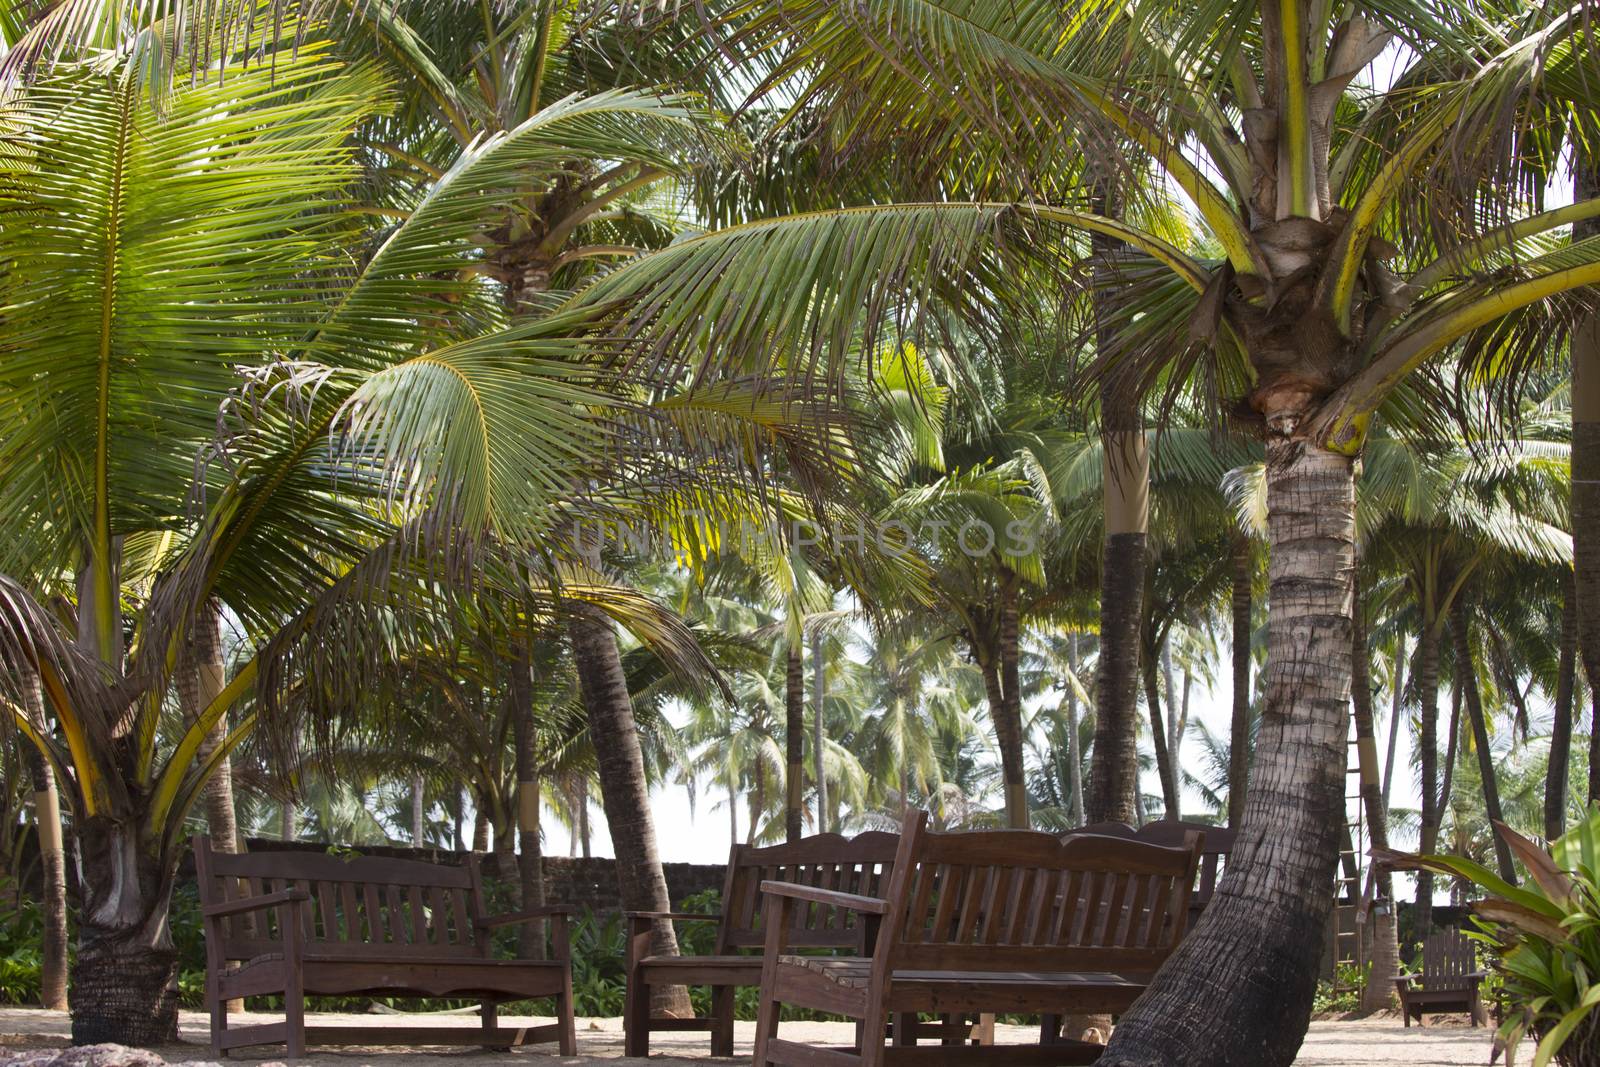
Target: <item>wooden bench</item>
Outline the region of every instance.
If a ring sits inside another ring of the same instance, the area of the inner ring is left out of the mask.
[[[485,913],[480,872],[475,859],[462,868],[406,860],[286,851],[233,854],[214,851],[207,837],[196,837],[194,845],[207,959],[205,1002],[210,1013],[213,1056],[241,1046],[284,1043],[291,1058],[302,1055],[306,1045],[395,1045],[468,1044],[502,1048],[555,1040],[564,1056],[576,1054],[566,909],[547,907],[491,917]],[[303,1000],[308,995],[341,996],[377,995],[481,1000],[480,1027],[306,1027]],[[550,960],[497,960],[491,956],[491,931],[500,926],[549,919],[553,927]],[[558,1022],[536,1028],[499,1028],[496,1006],[503,1001],[554,997]],[[283,1023],[229,1027],[228,1002],[233,999],[281,994],[286,1008]]]
[[[1441,930],[1430,935],[1423,941],[1422,974],[1402,974],[1394,978],[1406,1027],[1410,1027],[1413,1014],[1420,1026],[1424,1013],[1469,1012],[1473,1027],[1479,1026],[1485,1015],[1478,987],[1487,974],[1477,966],[1474,942],[1459,930]]]
[[[1122,1012],[1136,1000],[1181,937],[1198,859],[1199,835],[1177,849],[1112,837],[1009,831],[930,833],[925,812],[913,812],[906,820],[887,893],[879,897],[769,881],[762,888],[778,909],[767,929],[754,1064],[831,1065],[926,1063],[1076,1064],[1094,1062],[1104,1047],[1070,1040],[1021,1046],[950,1044],[917,1047],[915,1031],[897,1026],[894,1047],[883,1042],[891,1018],[912,1013],[959,1016],[987,1013]],[[876,921],[879,928],[871,958],[809,957],[789,953],[795,912],[850,910]],[[784,1003],[859,1020],[857,1048],[817,1049],[778,1037],[779,1010]]]
[[[1137,828],[1123,822],[1106,822],[1091,824],[1066,832],[1070,834],[1082,833],[1121,837],[1169,847],[1181,847],[1189,834],[1203,834],[1196,885],[1190,899],[1190,929],[1211,900],[1235,843],[1236,831],[1229,828],[1181,820],[1160,819],[1149,822]]]
[[[730,853],[719,914],[665,913],[629,913],[626,1004],[624,1018],[626,1056],[647,1056],[652,1031],[710,1030],[712,1055],[733,1055],[734,995],[737,987],[760,985],[764,941],[762,881],[776,880],[868,896],[885,891],[899,839],[897,834],[873,831],[850,838],[831,833],[811,836],[794,843],[765,847],[733,846]],[[870,946],[865,925],[849,913],[820,908],[815,913],[794,913],[790,944],[811,949],[844,949],[862,956]],[[713,955],[668,957],[650,954],[651,923],[663,919],[671,921],[709,921],[718,923]],[[712,1012],[708,1018],[672,1019],[650,1016],[651,987],[663,985],[696,985],[712,987]]]

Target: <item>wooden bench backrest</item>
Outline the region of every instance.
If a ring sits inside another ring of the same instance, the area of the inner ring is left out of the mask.
[[[831,833],[810,836],[793,843],[762,847],[735,845],[731,850],[722,901],[723,913],[716,953],[729,955],[743,949],[760,950],[766,937],[761,924],[762,897],[759,886],[763,880],[777,880],[862,895],[882,897],[886,894],[899,841],[899,834],[874,830],[849,838]],[[788,942],[795,947],[862,949],[863,925],[854,913],[826,907],[795,908],[795,924]]]
[[[908,816],[894,878],[891,905],[874,954],[891,970],[1012,971],[1115,971],[1132,975],[1153,974],[1182,936],[1197,860],[1198,835],[1178,849],[1110,836],[1077,834],[1062,838],[1050,833],[1016,830],[946,833],[927,832],[925,812]]]
[[[1196,917],[1211,900],[1235,843],[1236,830],[1187,821],[1162,819],[1149,822],[1137,828],[1121,822],[1095,823],[1071,830],[1069,834],[1084,833],[1123,837],[1169,847],[1180,847],[1189,833],[1203,833],[1203,839],[1197,880],[1190,902],[1191,914]]]
[[[1472,984],[1467,975],[1478,970],[1473,942],[1459,930],[1443,930],[1431,934],[1424,940],[1421,985],[1424,990],[1432,991],[1467,990]]]
[[[465,868],[383,857],[352,857],[297,851],[261,851],[236,855],[212,850],[208,836],[193,839],[200,898],[202,906],[270,893],[298,885],[312,898],[303,933],[308,951],[332,948],[349,955],[391,956],[488,957],[490,945],[473,924],[484,915],[480,875],[475,856]],[[277,909],[265,909],[224,920],[223,959],[238,960],[283,950]]]

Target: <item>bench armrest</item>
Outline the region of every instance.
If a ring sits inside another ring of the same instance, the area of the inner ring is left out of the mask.
[[[475,920],[474,925],[480,928],[492,928],[529,922],[552,917],[569,917],[572,909],[564,905],[550,905],[508,913],[481,917]]]
[[[785,882],[769,880],[762,882],[760,888],[764,894],[820,904],[834,906],[872,915],[885,915],[889,907],[888,902],[880,898],[841,892]]]
[[[293,887],[288,889],[205,906],[202,909],[202,916],[208,918],[216,918],[248,913],[290,903],[306,901],[310,899],[307,891],[299,887]]]
[[[697,913],[662,911],[626,911],[622,914],[629,920],[641,920],[700,921],[719,922],[723,916],[719,913]]]

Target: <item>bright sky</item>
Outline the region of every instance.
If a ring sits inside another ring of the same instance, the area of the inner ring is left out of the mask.
[[[730,841],[726,794],[703,791],[692,806],[687,789],[676,785],[658,788],[652,795],[658,839],[664,862],[719,863],[725,861]],[[1191,694],[1191,719],[1201,720],[1216,736],[1228,735],[1232,695],[1231,678],[1224,668],[1217,688],[1208,690],[1197,685]],[[1412,758],[1409,726],[1403,720],[1397,746],[1395,775],[1391,803],[1392,807],[1416,809],[1420,802]],[[565,830],[553,820],[547,820],[546,853],[565,856],[569,847]],[[592,816],[594,854],[608,856],[614,855],[605,828],[603,812],[596,810]],[[1380,695],[1381,706],[1376,709],[1380,759],[1387,749],[1390,717],[1386,700]],[[1198,769],[1204,756],[1192,733],[1185,740],[1184,763]],[[1159,783],[1153,771],[1146,774],[1141,787],[1148,793],[1159,793]],[[1195,795],[1185,798],[1198,811],[1205,806]],[[747,817],[741,797],[740,827],[743,834]],[[986,717],[980,723],[988,729]]]

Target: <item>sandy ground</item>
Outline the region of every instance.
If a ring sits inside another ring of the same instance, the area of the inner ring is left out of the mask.
[[[1465,1017],[1430,1017],[1428,1026],[1406,1029],[1395,1015],[1352,1021],[1321,1021],[1313,1023],[1296,1064],[1302,1067],[1364,1067],[1381,1064],[1397,1067],[1476,1067],[1489,1061],[1489,1030],[1467,1028]],[[579,1057],[558,1057],[552,1045],[528,1047],[508,1054],[439,1048],[420,1051],[382,1047],[378,1037],[371,1048],[321,1050],[298,1062],[319,1067],[365,1067],[370,1064],[403,1067],[506,1067],[512,1058],[534,1067],[560,1064],[645,1063],[623,1058],[620,1019],[578,1020]],[[66,1015],[33,1009],[0,1009],[0,1061],[21,1049],[65,1046],[69,1027]],[[748,1064],[748,1052],[732,1059],[712,1060],[704,1034],[673,1033],[653,1035],[651,1064],[666,1067],[703,1063]],[[180,1024],[184,1044],[160,1050],[170,1062],[208,1061],[206,1016],[184,1011]],[[848,1025],[832,1023],[790,1023],[783,1026],[784,1035],[829,1044],[847,1044],[853,1032]],[[307,1022],[327,1024],[381,1026],[399,1022],[399,1017],[383,1015],[314,1015]],[[281,1046],[235,1051],[230,1062],[261,1066],[282,1058]],[[997,1043],[1030,1039],[1027,1028],[998,1026]],[[428,1024],[477,1026],[473,1016],[429,1016]],[[738,1023],[735,1047],[747,1051],[753,1042],[753,1023]],[[502,1018],[501,1026],[536,1025],[549,1020]],[[238,1016],[238,1022],[275,1021],[273,1016]]]

